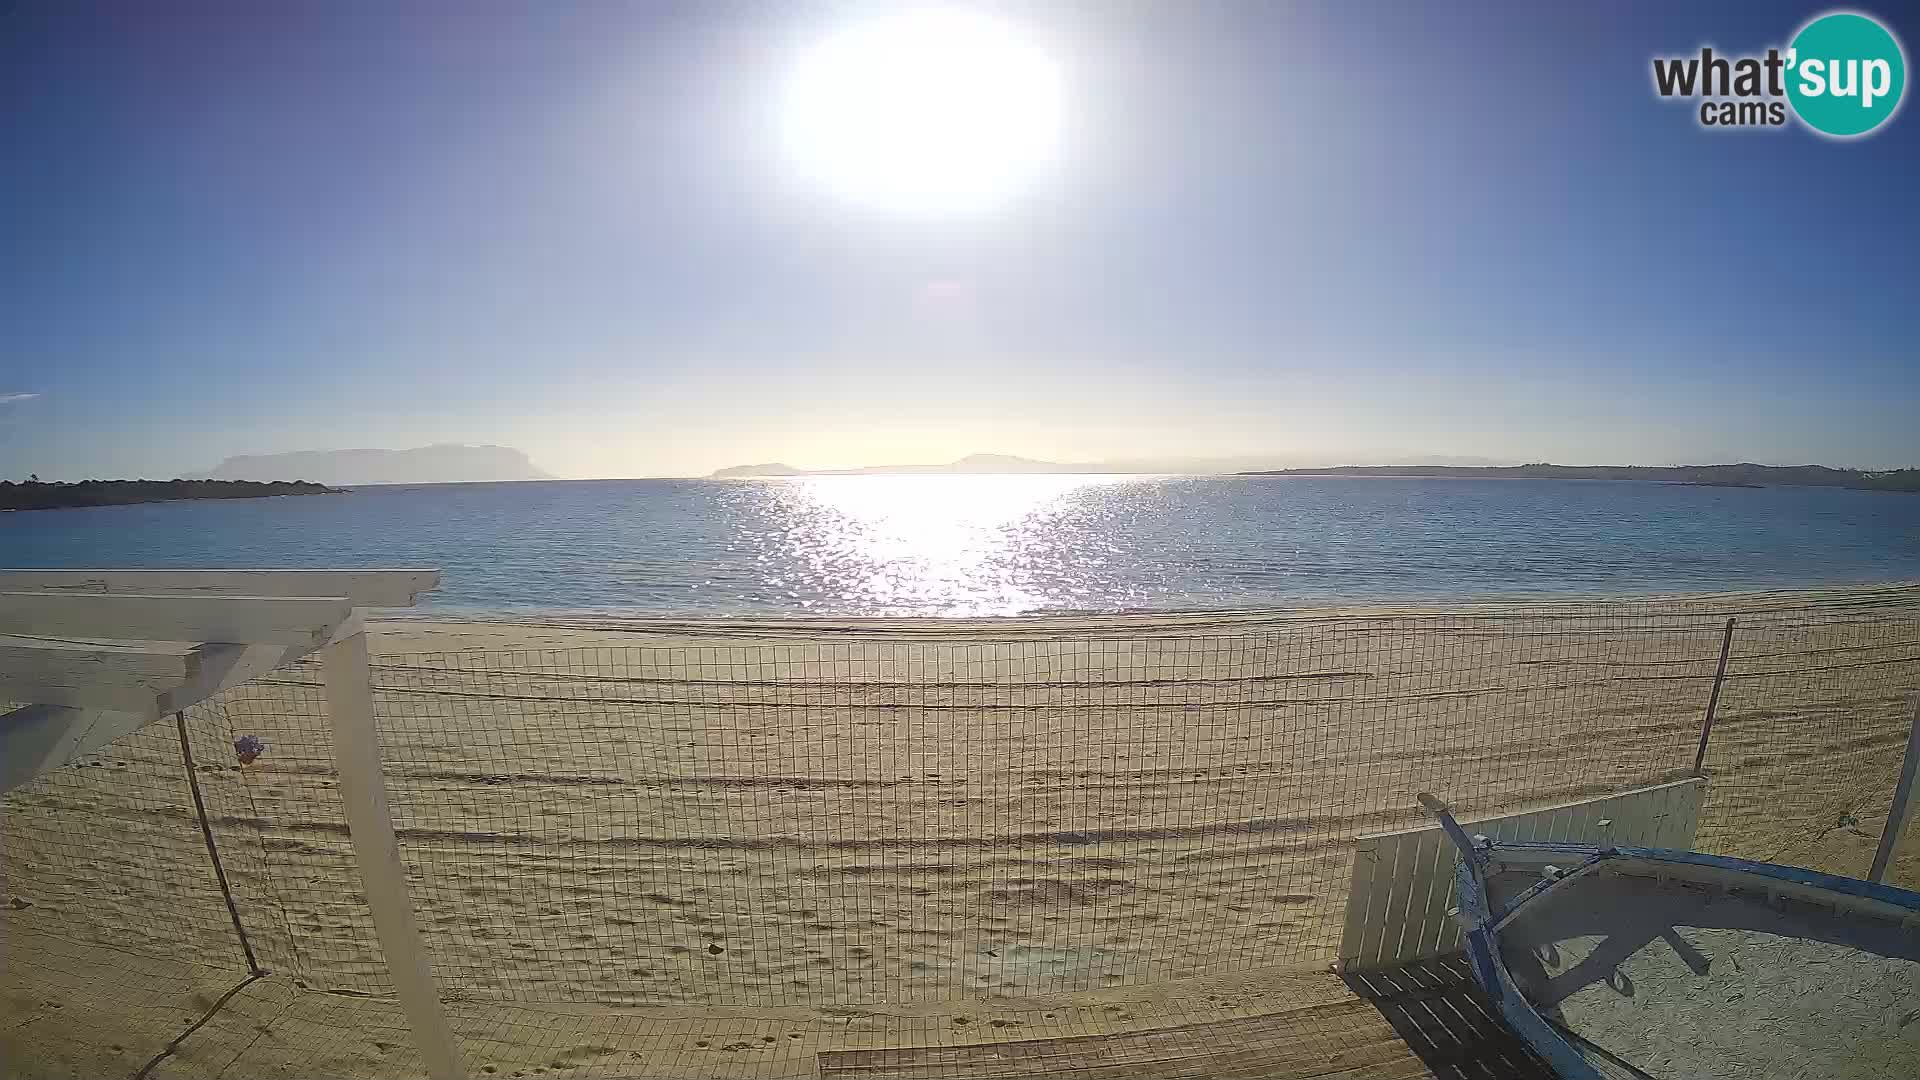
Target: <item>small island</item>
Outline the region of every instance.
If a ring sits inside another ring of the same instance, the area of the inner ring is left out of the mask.
[[[22,483],[0,480],[0,511],[15,511],[113,505],[182,500],[258,498],[291,495],[337,494],[337,489],[306,481],[261,482],[218,480],[89,480],[72,483],[39,481],[35,478]]]

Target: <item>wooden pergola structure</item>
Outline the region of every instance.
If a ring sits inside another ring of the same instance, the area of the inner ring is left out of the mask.
[[[96,750],[120,737],[312,653],[320,656],[340,787],[357,863],[388,967],[430,1075],[439,1080],[463,1075],[426,955],[419,945],[381,770],[362,608],[408,608],[419,593],[438,587],[438,570],[0,570],[0,701],[17,705],[0,716],[0,794]]]

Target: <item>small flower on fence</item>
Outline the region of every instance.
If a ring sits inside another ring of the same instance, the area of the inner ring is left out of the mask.
[[[238,761],[243,765],[251,765],[268,746],[263,740],[254,735],[246,735],[238,738],[233,742]]]

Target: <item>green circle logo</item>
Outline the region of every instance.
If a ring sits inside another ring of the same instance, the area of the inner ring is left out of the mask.
[[[1899,43],[1887,29],[1870,17],[1847,11],[1823,16],[1807,24],[1792,41],[1788,55],[1788,97],[1796,114],[1813,129],[1830,136],[1846,138],[1866,134],[1890,119],[1901,103],[1905,82],[1905,58]]]

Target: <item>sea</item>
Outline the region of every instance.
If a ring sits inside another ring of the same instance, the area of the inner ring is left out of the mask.
[[[1920,580],[1920,495],[1810,488],[1720,488],[1637,482],[1284,476],[874,475],[745,480],[614,480],[364,487],[323,495],[0,513],[0,566],[15,568],[441,568],[444,584],[421,601],[430,612],[477,617],[582,614],[641,616],[995,616],[1416,602],[1520,596],[1615,596]]]

